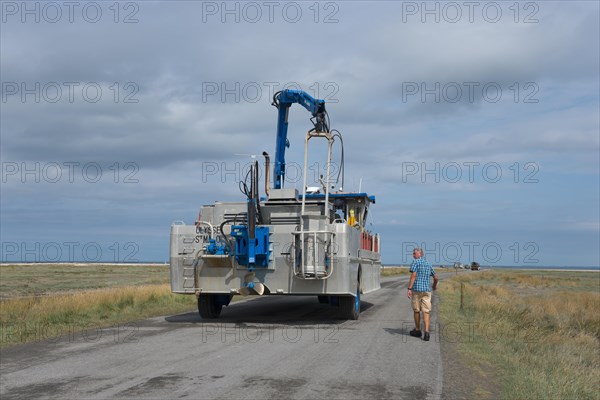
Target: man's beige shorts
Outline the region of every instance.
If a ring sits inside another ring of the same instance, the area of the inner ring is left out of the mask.
[[[414,312],[418,312],[422,311],[428,313],[431,311],[431,292],[413,292],[411,300],[412,307]]]

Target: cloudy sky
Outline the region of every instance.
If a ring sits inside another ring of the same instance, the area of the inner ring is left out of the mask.
[[[388,1],[288,2],[116,1],[78,2],[2,1],[1,42],[1,261],[167,261],[170,223],[179,219],[192,224],[201,205],[217,201],[243,201],[237,182],[254,154],[274,153],[277,111],[270,104],[273,91],[298,87],[326,101],[332,127],[342,131],[345,145],[345,190],[363,190],[377,198],[368,227],[383,236],[383,263],[407,263],[413,244],[423,245],[429,260],[437,264],[478,261],[485,265],[599,266],[600,233],[599,2],[396,2]],[[297,105],[291,108],[288,159],[291,171],[285,186],[299,188],[304,135],[311,126],[307,111]],[[308,176],[317,176],[326,164],[315,151]]]

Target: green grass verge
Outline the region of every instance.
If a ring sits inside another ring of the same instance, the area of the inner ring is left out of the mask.
[[[598,384],[600,377],[600,274],[596,272],[522,271],[487,271],[460,275],[443,281],[438,293],[441,297],[439,312],[442,323],[440,339],[457,343],[458,351],[475,365],[490,365],[498,374],[495,378],[503,389],[495,397],[509,399],[598,399]],[[460,309],[461,283],[463,287],[463,307]]]
[[[154,316],[171,314],[193,310],[196,306],[196,296],[171,294],[169,285],[154,285],[103,289],[67,294],[57,294],[48,296],[10,299],[0,301],[0,347],[50,338],[88,329],[107,327]]]
[[[177,295],[169,292],[169,265],[143,264],[117,265],[111,264],[31,264],[21,265],[1,264],[0,269],[0,346],[4,346],[61,336],[65,334],[90,329],[112,326],[154,316],[165,315],[194,310],[196,306],[196,296]]]

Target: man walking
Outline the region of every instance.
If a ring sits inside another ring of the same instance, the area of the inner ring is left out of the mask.
[[[431,264],[427,261],[423,255],[423,251],[420,247],[413,250],[413,261],[410,268],[411,275],[408,287],[408,291],[407,295],[411,302],[414,313],[415,329],[410,331],[410,335],[416,337],[421,337],[422,333],[420,329],[420,313],[423,312],[424,331],[423,340],[430,341],[430,322],[431,298],[432,290],[436,290],[438,282],[438,278]],[[431,276],[434,280],[433,286],[431,286]]]

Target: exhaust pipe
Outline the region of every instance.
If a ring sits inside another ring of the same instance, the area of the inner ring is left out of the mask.
[[[265,158],[265,191],[267,198],[269,197],[270,189],[270,158],[269,154],[265,151],[263,151],[263,155]]]

